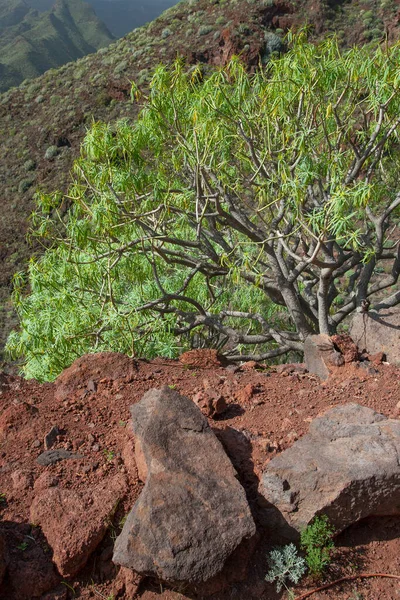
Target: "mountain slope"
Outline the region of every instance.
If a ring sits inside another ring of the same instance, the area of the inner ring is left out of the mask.
[[[66,189],[73,158],[77,156],[86,128],[95,120],[112,121],[120,117],[135,118],[136,107],[129,102],[131,81],[135,81],[145,88],[153,67],[161,62],[170,62],[180,53],[189,64],[220,65],[238,52],[252,69],[262,60],[266,60],[271,49],[279,47],[281,32],[310,22],[315,39],[336,29],[344,45],[364,43],[387,32],[389,41],[399,38],[399,1],[385,0],[386,4],[375,10],[375,0],[353,0],[343,3],[301,0],[294,4],[281,0],[262,2],[247,0],[213,3],[208,0],[186,0],[171,8],[149,25],[136,30],[124,38],[94,54],[45,74],[0,96],[0,262],[0,346],[14,320],[9,298],[12,274],[21,269],[33,250],[26,241],[27,219],[33,207],[32,195],[37,186],[49,191]]]
[[[178,0],[90,0],[90,4],[99,18],[103,21],[115,37],[121,37],[132,30],[153,20],[162,12],[168,8],[176,4]],[[29,6],[42,12],[50,9],[54,0],[26,0]]]
[[[0,32],[2,32],[5,28],[10,27],[17,25],[22,22],[28,13],[37,14],[37,12],[32,10],[23,0],[2,0],[0,3]]]
[[[17,85],[27,78],[35,78],[49,68],[55,68],[93,52],[99,48],[108,45],[113,38],[103,23],[98,19],[90,6],[80,0],[58,0],[50,11],[42,14],[27,6],[23,1],[16,2],[7,10],[9,0],[0,0],[0,71],[1,75],[0,84],[0,91],[6,91],[9,87]]]

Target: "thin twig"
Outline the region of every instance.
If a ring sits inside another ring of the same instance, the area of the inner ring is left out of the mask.
[[[361,573],[361,574],[350,576],[346,576],[334,581],[314,589],[296,597],[295,600],[303,600],[318,592],[328,589],[334,586],[343,582],[353,581],[357,579],[366,578],[380,577],[389,578],[400,580],[400,575],[396,575],[381,573]]]

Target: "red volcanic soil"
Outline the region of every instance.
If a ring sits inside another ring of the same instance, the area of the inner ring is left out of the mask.
[[[4,533],[10,557],[9,571],[0,590],[0,600],[17,600],[40,597],[44,600],[55,600],[100,598],[109,599],[175,600],[195,597],[145,578],[124,593],[118,568],[111,561],[113,543],[121,528],[121,523],[140,493],[142,486],[138,478],[132,450],[134,442],[130,429],[130,405],[140,400],[144,392],[151,388],[167,385],[191,398],[208,388],[216,389],[228,403],[228,410],[209,421],[238,472],[239,478],[246,491],[259,530],[259,539],[246,582],[232,584],[226,592],[219,592],[212,598],[247,600],[278,598],[273,586],[263,580],[268,569],[266,555],[280,541],[272,538],[263,524],[257,499],[257,484],[264,467],[275,455],[288,447],[307,431],[311,419],[335,405],[353,401],[395,418],[400,417],[400,370],[388,364],[352,363],[338,369],[327,382],[322,383],[299,366],[262,369],[252,363],[239,367],[225,367],[200,352],[193,363],[159,359],[149,362],[136,362],[120,355],[100,354],[81,358],[54,384],[40,384],[0,373],[0,494],[0,528]],[[129,491],[117,508],[106,535],[81,572],[72,579],[62,578],[52,570],[52,552],[40,528],[30,523],[30,507],[35,495],[49,484],[83,493],[113,479],[118,474],[126,476]],[[326,582],[367,572],[400,575],[400,519],[392,518],[370,518],[351,527],[336,539],[336,551],[325,580],[317,583],[306,579],[295,590],[296,597]],[[379,578],[357,579],[314,594],[314,599],[392,600],[400,597],[400,580]],[[44,450],[43,439],[54,425],[61,430],[53,447],[79,453],[81,458],[65,460],[49,466],[40,466],[35,460]],[[48,592],[41,596],[46,584]]]

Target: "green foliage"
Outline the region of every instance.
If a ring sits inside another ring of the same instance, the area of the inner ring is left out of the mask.
[[[103,453],[104,453],[105,458],[108,462],[112,462],[115,456],[115,454],[114,452],[110,450],[104,449]]]
[[[30,159],[28,159],[24,164],[24,170],[27,171],[32,171],[36,169],[36,163],[34,160]]]
[[[290,544],[273,550],[269,553],[268,562],[269,570],[265,578],[270,583],[276,583],[276,587],[278,594],[281,590],[283,586],[288,590],[286,583],[288,579],[292,583],[297,584],[305,573],[307,568],[304,559],[298,555],[297,547],[293,544]]]
[[[34,180],[34,178],[28,178],[20,181],[18,187],[18,193],[22,194],[26,192],[33,184]]]
[[[162,39],[165,39],[173,34],[172,30],[168,28],[164,28],[162,31],[161,35]]]
[[[61,103],[62,105],[63,100],[60,95],[52,95],[50,98],[50,104],[53,106],[59,106]]]
[[[18,550],[24,551],[28,548],[29,544],[27,541],[25,541],[16,546]]]
[[[331,561],[331,556],[334,545],[333,540],[334,530],[325,514],[320,517],[316,517],[313,522],[301,532],[301,548],[305,551],[306,557],[306,561],[310,574],[314,577],[318,578],[322,576],[325,570]]]
[[[46,160],[50,160],[56,157],[59,151],[57,147],[58,146],[52,145],[46,149],[45,156]]]
[[[310,333],[335,327],[357,306],[357,285],[369,272],[368,265],[381,259],[392,212],[395,216],[400,157],[397,149],[400,106],[399,45],[370,54],[364,48],[341,53],[333,38],[318,46],[308,43],[303,35],[288,40],[293,49],[281,58],[272,57],[266,70],[249,75],[238,59],[206,78],[200,68],[186,70],[181,60],[171,68],[160,66],[152,76],[149,98],[143,98],[136,82],[131,95],[144,103],[135,125],[122,121],[110,125],[95,122],[85,139],[68,196],[72,205],[67,222],[60,211],[62,196],[41,194],[31,222],[49,249],[41,259],[32,259],[29,269],[30,295],[26,295],[27,277],[16,276],[14,298],[22,329],[12,334],[7,347],[12,356],[25,358],[24,374],[42,379],[54,379],[63,368],[85,352],[113,350],[141,356],[173,356],[186,347],[206,345],[227,349],[228,355],[239,359],[250,345],[252,354],[263,359],[302,349],[303,339]],[[356,267],[359,275],[350,291],[343,283],[347,271]],[[373,217],[385,211],[385,232],[379,237]],[[384,255],[395,254],[387,244]]]
[[[250,26],[245,23],[240,23],[237,28],[239,34],[242,35],[246,36],[251,34],[252,32],[252,30]]]
[[[125,61],[122,61],[118,64],[116,66],[114,70],[114,74],[116,75],[125,71],[128,65],[128,61],[124,60]]]
[[[214,29],[215,28],[211,25],[203,25],[199,28],[198,33],[198,35],[201,36],[206,35],[213,31]]]
[[[267,31],[264,36],[265,46],[263,58],[263,62],[267,62],[271,56],[275,53],[279,53],[283,52],[284,48],[284,42],[282,37],[271,31]]]

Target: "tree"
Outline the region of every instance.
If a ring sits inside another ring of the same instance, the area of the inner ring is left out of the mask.
[[[200,68],[188,69],[178,60],[172,68],[161,66],[155,71],[147,99],[134,86],[132,94],[144,105],[135,123],[120,122],[115,125],[94,124],[83,144],[81,157],[74,166],[74,180],[68,196],[72,204],[67,221],[61,215],[61,194],[39,195],[40,208],[33,217],[36,233],[52,246],[30,265],[30,295],[24,294],[25,278],[17,276],[14,296],[22,328],[11,335],[7,346],[14,356],[26,356],[25,374],[50,379],[82,352],[110,349],[136,354],[171,354],[188,345],[203,343],[218,346],[234,360],[245,358],[267,359],[302,349],[305,338],[314,332],[331,333],[366,299],[390,307],[400,302],[400,292],[394,287],[399,277],[399,205],[400,45],[371,51],[360,47],[341,53],[334,38],[313,46],[301,34],[288,40],[290,50],[250,76],[237,58],[204,79]]]

